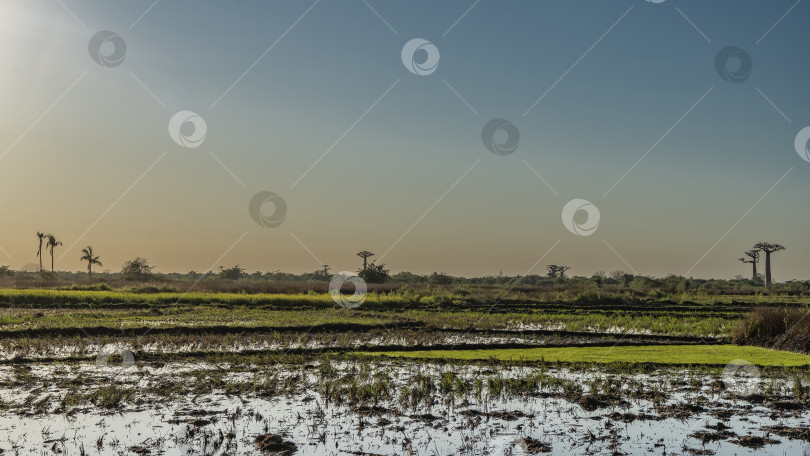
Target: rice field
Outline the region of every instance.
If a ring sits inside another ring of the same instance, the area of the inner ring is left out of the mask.
[[[327,293],[244,293],[205,291],[182,292],[164,287],[134,287],[121,289],[89,288],[0,289],[0,428],[9,439],[0,450],[21,455],[42,448],[63,454],[378,454],[595,454],[659,450],[662,446],[691,454],[757,454],[762,448],[792,454],[807,447],[808,438],[801,430],[810,418],[810,357],[805,354],[731,343],[736,331],[762,301],[801,312],[806,306],[805,297],[741,296],[624,299],[538,294],[526,299],[493,291],[403,290],[369,294],[358,309],[341,308]]]

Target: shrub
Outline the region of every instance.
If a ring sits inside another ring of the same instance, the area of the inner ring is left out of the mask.
[[[238,265],[238,264],[230,268],[219,267],[219,275],[221,279],[232,280],[237,280],[242,278],[246,276],[246,270]]]
[[[154,267],[149,265],[146,259],[139,257],[128,261],[123,265],[121,273],[126,280],[144,281],[148,281],[153,277],[152,270]]]
[[[453,278],[450,276],[442,272],[433,272],[428,278],[428,282],[431,284],[445,285],[453,283]]]
[[[40,272],[39,270],[40,277],[45,280],[53,280],[57,279],[58,276],[57,276],[56,272],[52,271],[41,270]]]
[[[114,291],[114,289],[105,283],[98,283],[91,285],[84,285],[74,284],[68,287],[63,288],[69,290],[82,291]]]
[[[589,290],[578,294],[574,300],[574,302],[581,304],[589,304],[593,305],[604,304],[616,305],[625,303],[633,299],[626,300],[624,295],[618,295],[611,293],[600,292],[593,290]]]
[[[404,271],[395,274],[391,277],[393,281],[403,283],[425,283],[427,280],[425,276],[412,273],[410,272]]]
[[[810,313],[804,309],[760,307],[742,321],[732,333],[731,337],[733,342],[740,345],[754,345],[805,353],[810,353]]]
[[[377,265],[373,263],[364,268],[358,271],[358,275],[365,281],[368,283],[375,283],[380,284],[390,279],[389,270],[384,267],[384,264]]]

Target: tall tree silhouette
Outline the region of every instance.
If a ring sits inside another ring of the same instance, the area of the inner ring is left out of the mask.
[[[757,271],[757,264],[760,258],[760,250],[750,250],[743,253],[747,256],[746,257],[740,258],[739,261],[752,264],[753,271],[752,274],[752,280],[756,281],[759,279]]]
[[[754,245],[754,249],[762,250],[765,254],[765,287],[767,288],[771,285],[772,281],[771,266],[771,254],[778,251],[784,250],[786,248],[784,246],[777,244],[773,244],[765,242],[761,242]]]
[[[79,260],[88,262],[88,275],[90,279],[92,276],[92,265],[96,265],[103,266],[99,260],[99,256],[94,255],[93,246],[89,246],[86,248],[82,249],[83,256]]]
[[[563,279],[565,276],[565,272],[571,268],[567,266],[555,265],[547,265],[548,272],[548,276],[554,278],[558,277]]]
[[[361,257],[362,259],[363,257],[363,269],[365,270],[367,267],[367,259],[370,257],[375,255],[375,254],[369,251],[364,250],[357,253],[356,255]]]
[[[50,253],[52,260],[52,272],[54,272],[54,248],[62,245],[62,242],[56,240],[55,236],[51,234],[47,234],[47,240],[46,249],[50,251]]]
[[[36,236],[38,237],[39,245],[37,253],[37,256],[39,259],[40,266],[39,267],[40,272],[41,272],[43,268],[42,263],[42,250],[44,238],[46,237],[46,234],[41,232],[37,231]]]

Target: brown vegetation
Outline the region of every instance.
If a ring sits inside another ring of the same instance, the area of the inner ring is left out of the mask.
[[[732,342],[741,345],[753,345],[804,353],[810,353],[810,313],[806,309],[759,307],[741,322],[732,334]]]

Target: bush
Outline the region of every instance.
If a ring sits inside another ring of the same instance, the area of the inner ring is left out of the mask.
[[[114,289],[105,283],[99,283],[91,285],[84,285],[74,284],[68,287],[63,289],[78,291],[114,291]]]
[[[427,280],[425,276],[412,273],[410,272],[404,271],[393,275],[391,277],[393,281],[403,283],[425,283]]]
[[[740,345],[753,345],[804,353],[810,353],[810,312],[803,309],[760,307],[740,323],[732,333],[731,338],[734,343]]]
[[[242,278],[246,276],[246,270],[238,265],[238,264],[230,268],[219,267],[219,275],[221,279],[232,280],[237,280]]]
[[[143,285],[145,286],[134,286],[128,290],[133,293],[143,294],[166,293],[177,293],[182,291],[178,288],[167,286]]]
[[[377,265],[373,263],[364,268],[358,271],[358,275],[365,281],[368,283],[375,283],[380,284],[390,279],[389,270],[384,267],[384,264]]]
[[[445,285],[453,283],[453,278],[450,276],[442,272],[434,272],[429,276],[428,281],[430,284]]]
[[[624,296],[617,295],[609,293],[603,293],[593,290],[587,290],[589,291],[584,291],[578,294],[574,300],[574,302],[581,304],[589,304],[593,305],[598,304],[609,304],[614,305],[623,304],[627,302]]]
[[[40,276],[42,279],[49,280],[54,280],[58,277],[55,271],[47,271],[43,269],[43,270],[39,271]]]
[[[148,281],[152,279],[152,270],[154,267],[149,265],[146,259],[139,257],[135,258],[135,259],[127,261],[123,266],[121,272],[125,280],[144,281]]]

